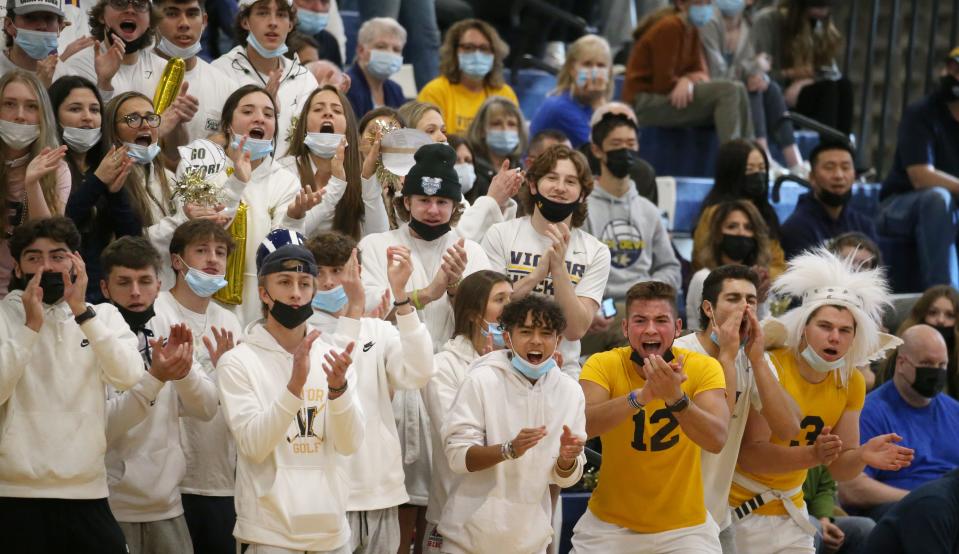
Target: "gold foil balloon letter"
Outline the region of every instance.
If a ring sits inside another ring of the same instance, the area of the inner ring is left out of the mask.
[[[156,90],[153,102],[154,109],[156,113],[161,114],[171,105],[179,93],[185,72],[185,62],[180,58],[171,58],[166,65]]]

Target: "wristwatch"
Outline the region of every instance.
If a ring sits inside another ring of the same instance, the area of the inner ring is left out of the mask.
[[[690,400],[687,394],[683,392],[683,396],[677,401],[673,404],[669,405],[666,405],[667,410],[672,413],[676,413],[680,412],[684,410],[689,406]]]
[[[95,317],[96,313],[92,306],[87,305],[86,310],[82,313],[76,316],[75,317],[75,323],[79,326],[83,324],[87,321]]]

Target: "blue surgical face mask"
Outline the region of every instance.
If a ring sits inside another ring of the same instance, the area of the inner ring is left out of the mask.
[[[493,152],[501,156],[505,156],[512,153],[519,144],[519,136],[518,131],[512,130],[487,130],[486,140],[487,144]]]
[[[371,74],[379,79],[383,80],[387,79],[399,71],[403,63],[403,59],[402,55],[384,50],[375,49],[370,52],[370,58],[367,69]]]
[[[694,5],[689,7],[688,16],[689,21],[697,28],[702,27],[713,18],[713,7],[711,3],[707,5]]]
[[[498,348],[502,348],[506,346],[503,336],[503,332],[499,324],[485,321],[487,328],[482,331],[484,337],[492,336],[493,345]]]
[[[581,68],[577,71],[576,82],[576,86],[582,87],[586,85],[587,81],[591,78],[595,80],[606,75],[608,71],[604,68],[598,67],[592,68]]]
[[[715,331],[711,331],[710,336],[711,341],[718,347],[720,346],[717,333]],[[740,342],[740,346],[741,348],[745,346],[747,344],[747,340],[741,340]]]
[[[312,308],[324,311],[330,313],[337,313],[347,304],[348,298],[342,285],[339,285],[329,290],[318,290],[315,295],[312,301]]]
[[[327,25],[329,17],[329,13],[320,12],[316,12],[297,7],[297,27],[299,31],[309,35],[316,35],[325,29]]]
[[[204,298],[208,298],[226,286],[228,282],[225,278],[225,274],[217,275],[211,275],[196,269],[189,266],[180,258],[181,262],[187,269],[184,278],[189,288],[198,296]]]
[[[263,159],[273,152],[273,145],[272,140],[266,139],[256,139],[248,137],[244,145],[244,150],[249,152],[252,161]],[[231,145],[232,149],[237,149],[243,137],[234,133]]]
[[[133,143],[125,142],[123,143],[128,149],[127,155],[134,160],[137,164],[144,165],[152,163],[152,162],[160,152],[160,147],[158,143],[154,143],[148,146],[144,146]]]
[[[513,368],[520,372],[523,375],[530,379],[537,380],[547,374],[552,368],[556,367],[555,359],[551,356],[539,364],[532,364],[513,351],[511,363]]]
[[[35,60],[41,60],[56,52],[58,47],[58,33],[52,32],[35,31],[17,28],[17,34],[14,38],[14,43],[18,46],[30,57]]]
[[[259,55],[265,58],[276,58],[285,54],[288,50],[286,43],[282,44],[277,48],[273,50],[267,49],[259,43],[253,34],[249,32],[247,40],[248,45],[254,49]]]
[[[807,345],[807,347],[802,351],[801,355],[810,367],[816,371],[822,373],[828,373],[831,371],[842,368],[845,364],[844,356],[836,360],[837,361],[830,362],[822,358],[811,346]]]
[[[494,60],[494,55],[491,53],[485,53],[477,51],[470,53],[458,53],[458,60],[459,66],[463,73],[469,76],[477,79],[485,77],[493,68]]]
[[[716,6],[724,16],[731,17],[739,14],[743,12],[745,7],[745,0],[716,0]]]

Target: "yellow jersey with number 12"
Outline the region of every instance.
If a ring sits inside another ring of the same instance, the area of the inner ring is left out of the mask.
[[[847,387],[841,387],[833,371],[821,383],[811,383],[800,375],[795,353],[788,349],[783,348],[770,351],[770,357],[784,389],[797,403],[801,415],[799,435],[786,442],[773,435],[770,440],[772,444],[791,447],[813,445],[824,427],[834,427],[845,411],[859,411],[863,407],[865,395],[865,381],[860,371],[852,371]],[[760,474],[745,472],[737,465],[737,473],[773,489],[785,491],[802,486],[806,478],[807,469],[777,474]],[[730,506],[736,507],[757,495],[734,483],[730,492]],[[781,501],[776,500],[759,508],[753,512],[760,515],[788,515]],[[797,508],[804,505],[802,490],[791,498]]]
[[[598,485],[591,497],[588,507],[594,515],[603,521],[641,533],[652,534],[699,525],[707,521],[701,470],[701,448],[684,434],[676,418],[666,409],[664,400],[654,400],[633,416],[601,436],[603,461],[598,478]],[[598,384],[609,391],[611,399],[625,397],[630,391],[644,386],[645,382],[630,359],[632,348],[628,346],[592,355],[584,365],[580,379]],[[725,389],[725,378],[720,364],[713,358],[674,346],[671,350],[676,360],[682,359],[684,370],[688,378],[681,386],[691,400],[701,392],[716,389]]]

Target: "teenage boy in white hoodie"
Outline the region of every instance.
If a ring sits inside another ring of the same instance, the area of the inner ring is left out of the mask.
[[[560,370],[553,357],[566,321],[560,306],[552,300],[533,294],[506,305],[500,318],[508,350],[491,352],[474,363],[451,406],[443,431],[446,455],[454,472],[461,475],[453,483],[438,529],[444,538],[441,552],[450,554],[471,553],[542,552],[552,539],[550,483],[569,488],[581,478],[585,458],[582,453],[585,436],[585,399],[576,382]]]
[[[226,284],[224,277],[228,256],[236,246],[228,231],[212,220],[196,219],[179,226],[173,234],[169,249],[176,280],[172,290],[160,292],[155,305],[157,313],[187,326],[194,338],[193,359],[195,367],[216,381],[218,361],[224,353],[232,348],[243,330],[235,314],[212,301],[212,295]],[[195,553],[235,554],[235,542],[232,534],[236,518],[233,495],[236,466],[236,448],[220,409],[209,422],[194,418],[180,418],[180,437],[186,464],[186,472],[179,485],[184,511]]]
[[[155,313],[154,306],[160,288],[159,271],[162,257],[146,238],[127,236],[113,241],[100,255],[105,278],[99,283],[104,297],[118,309],[133,332],[143,339],[143,372],[139,383],[128,392],[111,390],[108,398],[107,453],[106,460],[110,489],[110,506],[124,533],[131,553],[166,552],[192,552],[192,546],[180,499],[179,484],[185,473],[185,461],[180,443],[179,418],[184,416],[210,420],[218,409],[215,384],[205,372],[193,370],[193,338],[188,328],[176,324],[180,318],[173,314]]]
[[[81,238],[73,222],[62,216],[29,221],[17,227],[8,243],[15,263],[11,291],[0,303],[0,519],[3,523],[3,549],[12,552],[81,552],[127,553],[124,537],[110,510],[104,458],[106,451],[106,383],[121,390],[135,386],[143,372],[136,338],[115,308],[107,305],[94,309],[84,302],[87,280],[84,262],[77,252]]]
[[[314,256],[301,245],[290,244],[280,247],[264,257],[258,270],[259,292],[265,318],[250,325],[241,343],[224,355],[217,368],[221,405],[238,450],[236,493],[237,523],[234,535],[248,554],[265,553],[322,552],[349,553],[350,529],[345,513],[349,495],[344,457],[356,452],[364,438],[366,421],[358,398],[355,372],[351,370],[353,342],[341,351],[321,338],[319,331],[307,327],[317,272]]]
[[[357,393],[369,423],[364,441],[346,464],[350,491],[347,514],[352,532],[351,549],[354,553],[397,552],[400,542],[398,506],[410,501],[405,486],[400,444],[391,402],[392,391],[420,389],[428,383],[434,372],[432,341],[425,325],[417,317],[405,289],[413,269],[409,251],[401,246],[388,249],[387,271],[396,315],[396,327],[379,318],[364,317],[365,297],[355,240],[333,230],[314,237],[306,244],[318,263],[317,292],[312,301],[314,312],[310,324],[343,344],[353,341],[363,346],[353,354],[353,364],[358,375]]]

